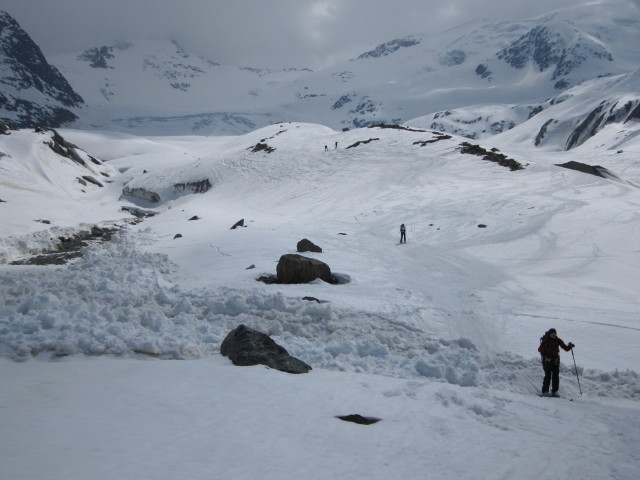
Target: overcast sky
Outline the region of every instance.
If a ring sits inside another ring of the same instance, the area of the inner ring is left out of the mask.
[[[318,69],[355,56],[379,44],[398,37],[438,31],[476,19],[524,19],[556,9],[588,3],[606,3],[611,0],[592,2],[584,0],[255,0],[0,0],[0,8],[13,16],[47,55],[70,52],[75,53],[92,47],[151,37],[175,39],[190,53],[198,54],[220,63],[266,68],[303,67]],[[639,6],[640,0],[626,0]]]

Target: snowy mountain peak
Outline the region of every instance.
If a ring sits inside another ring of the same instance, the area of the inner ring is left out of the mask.
[[[554,68],[550,79],[554,81],[566,77],[589,60],[597,62],[613,62],[613,56],[606,46],[591,35],[585,33],[563,21],[555,21],[545,25],[536,26],[509,46],[497,53],[497,57],[517,69],[524,69],[527,65],[532,64],[541,72]],[[555,88],[565,88],[569,84],[565,81],[559,81],[555,84]],[[610,65],[601,66],[604,72]]]

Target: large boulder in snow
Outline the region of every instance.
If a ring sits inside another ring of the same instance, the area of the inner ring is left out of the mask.
[[[277,283],[292,284],[308,283],[318,279],[320,279],[328,283],[336,283],[334,278],[328,265],[319,260],[295,254],[286,254],[281,256],[277,266]]]
[[[302,253],[303,252],[309,252],[322,253],[322,248],[316,245],[312,242],[306,238],[301,240],[297,243],[297,251]]]
[[[227,335],[220,348],[221,354],[230,358],[234,365],[241,366],[249,366],[261,364],[288,373],[307,373],[311,368],[308,364],[292,356],[282,347],[277,344],[267,335],[241,324]]]

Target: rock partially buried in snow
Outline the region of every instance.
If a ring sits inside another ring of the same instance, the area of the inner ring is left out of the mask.
[[[277,266],[277,283],[292,284],[308,283],[318,279],[333,284],[337,283],[328,265],[319,260],[295,254],[286,254],[281,256]]]
[[[267,335],[241,324],[229,333],[221,345],[220,351],[223,356],[227,356],[236,366],[251,366],[260,364],[288,373],[298,374],[307,372],[312,369],[308,364],[292,356],[282,347],[276,343]]]
[[[297,251],[301,253],[304,252],[309,252],[322,253],[322,248],[318,246],[306,238],[301,240],[297,243]]]
[[[241,219],[235,223],[231,228],[231,229],[235,229],[239,227],[244,227],[244,219]]]
[[[359,414],[350,414],[352,415],[339,416],[335,417],[341,420],[358,424],[363,425],[371,425],[376,423],[380,421],[380,418],[372,417],[366,417]]]

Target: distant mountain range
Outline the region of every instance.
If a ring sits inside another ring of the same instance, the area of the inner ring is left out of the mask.
[[[316,72],[306,69],[266,70],[220,64],[188,53],[172,40],[90,47],[83,52],[49,58],[50,65],[30,38],[7,13],[0,13],[0,120],[19,126],[43,125],[119,131],[142,135],[178,134],[241,134],[272,123],[291,121],[318,123],[338,130],[384,123],[404,123],[479,139],[507,132],[527,138],[533,145],[567,149],[577,147],[611,123],[623,124],[630,137],[638,131],[640,95],[640,20],[637,9],[622,2],[611,1],[606,6],[590,4],[549,13],[533,19],[510,22],[477,21],[435,35],[413,35],[386,42],[342,64]]]

